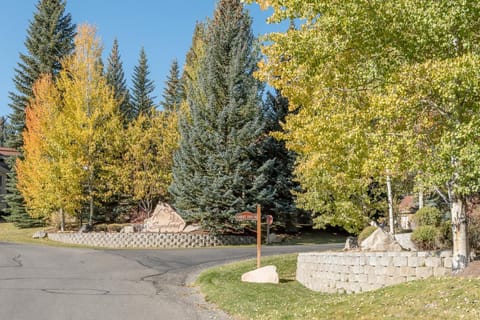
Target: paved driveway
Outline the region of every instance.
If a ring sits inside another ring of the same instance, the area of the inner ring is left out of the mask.
[[[226,315],[204,302],[197,290],[190,285],[199,271],[207,267],[231,261],[255,257],[255,247],[236,247],[188,249],[136,250],[99,250],[50,247],[0,243],[0,320],[69,320],[102,320],[106,319],[125,320],[133,319],[137,320],[216,319],[229,319]],[[341,246],[333,245],[263,247],[263,255],[335,249]]]

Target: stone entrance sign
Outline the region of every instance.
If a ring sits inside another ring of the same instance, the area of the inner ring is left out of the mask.
[[[144,221],[144,225],[143,232],[152,232],[173,233],[182,232],[185,227],[186,223],[175,211],[171,206],[166,203],[159,203],[155,209],[151,217]]]

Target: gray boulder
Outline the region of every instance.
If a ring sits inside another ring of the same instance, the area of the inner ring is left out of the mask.
[[[32,238],[37,239],[43,238],[47,237],[47,233],[44,231],[38,231],[34,233],[32,237]]]
[[[400,233],[402,234],[397,234],[394,236],[396,241],[400,244],[403,249],[413,251],[418,251],[418,249],[415,244],[411,241],[411,234],[413,233]]]
[[[344,250],[348,250],[357,249],[359,248],[358,244],[358,240],[357,237],[353,237],[349,236],[350,237],[347,237],[345,245]]]
[[[379,228],[370,235],[370,236],[361,242],[360,246],[362,250],[367,251],[402,251],[402,248],[398,242],[389,234],[383,231],[383,230]]]

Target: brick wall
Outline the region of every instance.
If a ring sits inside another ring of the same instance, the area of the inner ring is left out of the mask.
[[[73,244],[113,248],[181,248],[204,247],[230,245],[251,244],[255,243],[255,239],[252,237],[225,235],[213,235],[182,233],[114,233],[93,232],[89,233],[47,233],[50,240]]]
[[[353,293],[373,290],[386,286],[413,280],[422,279],[433,276],[451,275],[452,251],[443,251],[441,252],[333,252],[311,253],[300,253],[298,257],[296,278],[302,284],[315,291],[330,293]]]

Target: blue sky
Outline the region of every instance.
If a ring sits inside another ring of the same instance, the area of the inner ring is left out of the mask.
[[[144,47],[148,57],[151,74],[151,79],[155,82],[156,88],[155,94],[157,104],[161,98],[164,83],[172,60],[177,59],[182,66],[185,55],[190,46],[194,26],[197,21],[205,21],[206,17],[211,17],[215,8],[216,0],[67,0],[67,11],[71,13],[73,19],[76,24],[85,23],[95,25],[104,45],[104,57],[108,56],[114,37],[118,39],[126,77],[129,84],[133,68],[137,62],[140,48]],[[2,0],[0,14],[0,39],[1,43],[0,58],[0,115],[6,115],[10,113],[8,92],[14,90],[13,82],[14,70],[19,60],[19,52],[26,52],[24,42],[29,22],[32,18],[37,0]],[[283,31],[288,25],[268,25],[265,21],[270,12],[261,11],[257,4],[246,6],[254,20],[253,30],[255,35],[276,31]]]

